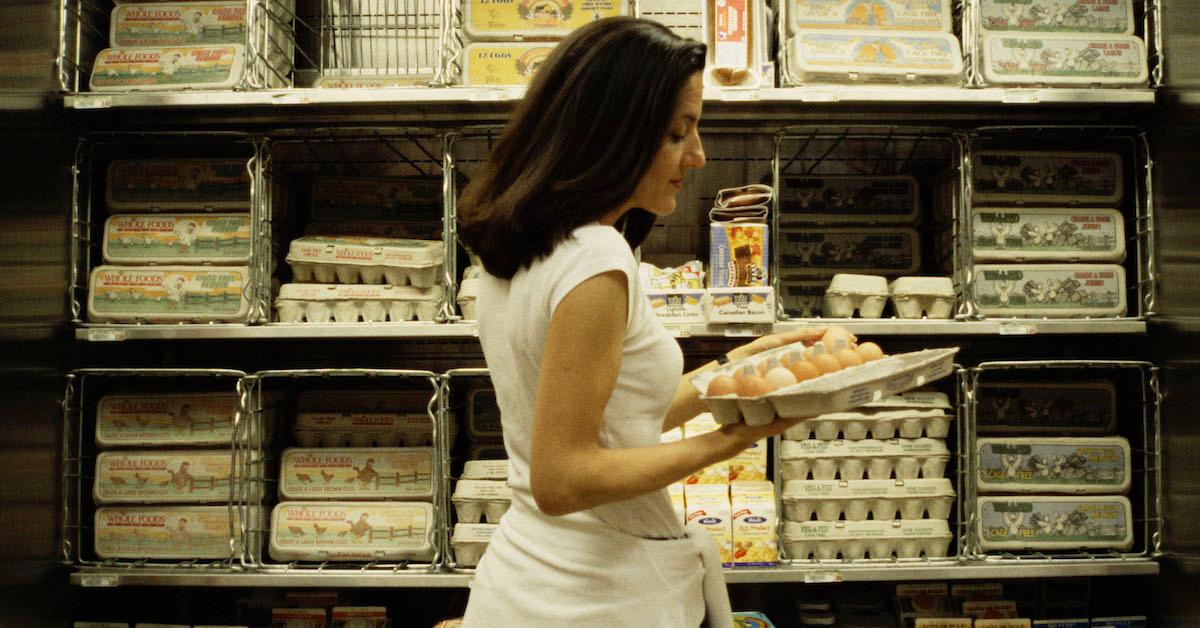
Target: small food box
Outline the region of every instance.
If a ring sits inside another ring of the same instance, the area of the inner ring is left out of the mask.
[[[978,432],[986,434],[1003,434],[1016,433],[1028,435],[1103,435],[1112,433],[1116,426],[1116,388],[1110,380],[1089,380],[1066,382],[1043,382],[987,381],[981,382],[977,389],[976,420]]]
[[[132,266],[100,266],[93,270],[89,281],[88,311],[89,321],[129,323],[144,321],[158,323],[245,322],[250,311],[251,271],[246,267],[164,266],[141,267]]]
[[[710,533],[718,547],[722,564],[726,567],[733,567],[732,510],[728,485],[686,485],[684,494],[687,511],[687,523],[697,523]]]
[[[542,42],[473,43],[466,44],[463,53],[463,80],[465,85],[474,86],[518,86],[527,85],[550,54],[557,42],[546,41]]]
[[[432,501],[435,489],[432,473],[434,456],[432,448],[399,448],[372,447],[358,448],[286,449],[281,456],[279,486],[280,500],[328,499],[341,500],[409,500]]]
[[[902,33],[855,30],[851,31],[800,31],[791,41],[791,70],[796,81],[802,83],[870,83],[912,85],[960,85],[963,79],[963,65],[959,39],[950,33]]]
[[[732,555],[734,566],[774,566],[778,560],[778,543],[777,536],[778,518],[774,488],[774,484],[770,482],[742,482],[733,484],[730,488],[732,531]]]
[[[270,555],[275,561],[339,561],[358,562],[412,560],[431,560],[434,555],[432,536],[434,521],[433,505],[427,502],[296,502],[281,502],[274,509],[271,516]]]
[[[775,300],[774,289],[769,287],[744,287],[742,288],[710,288],[705,291],[704,307],[706,320],[710,323],[735,323],[764,324],[773,323],[775,319]]]
[[[107,169],[106,204],[111,212],[153,211],[211,211],[216,210],[249,211],[251,207],[250,182],[248,158],[242,159],[121,159],[112,161]]]
[[[93,65],[89,86],[94,92],[221,90],[233,89],[241,83],[246,60],[245,47],[239,44],[148,48],[109,48],[99,52]]]
[[[1089,85],[1138,87],[1147,85],[1148,75],[1146,48],[1141,38],[1129,35],[1051,33],[1015,33],[1000,35],[984,35],[982,44],[984,77],[988,83],[1003,85],[1041,85],[1066,86]]]
[[[765,224],[732,222],[732,223],[710,223],[709,287],[714,288],[769,287],[768,269],[770,264],[769,247],[769,227]]]
[[[1064,550],[1097,549],[1128,550],[1133,546],[1133,519],[1129,499],[1119,496],[995,496],[978,498],[977,532],[981,549],[985,551],[1008,550]]]
[[[526,39],[561,39],[577,28],[597,19],[631,14],[626,0],[516,0],[467,0],[463,5],[463,31],[471,41]]]
[[[1124,437],[1089,438],[1085,437],[1010,437],[1012,438],[978,438],[975,464],[979,493],[1104,493],[1108,494],[1125,493],[1130,487],[1132,472],[1130,444]]]
[[[111,216],[105,221],[102,252],[105,262],[115,264],[248,264],[251,256],[251,218],[249,214],[137,214]]]
[[[1114,206],[1122,201],[1124,185],[1123,161],[1118,154],[1110,152],[980,150],[973,153],[971,170],[974,204],[997,203],[1029,205],[1046,204],[1096,205]]]
[[[779,199],[781,210],[780,223],[788,227],[798,223],[913,224],[920,218],[919,187],[915,178],[904,175],[872,176],[864,175],[790,175],[780,179]]]
[[[1126,314],[1126,280],[1124,268],[1118,265],[1094,264],[1027,264],[1013,265],[977,264],[974,268],[974,298],[981,314],[994,317],[1034,317],[1057,318],[1086,317],[1120,317]]]
[[[102,559],[221,560],[236,558],[236,552],[240,552],[241,539],[240,510],[222,506],[152,506],[102,507],[97,509],[94,516],[96,555]],[[261,512],[251,508],[250,513],[260,522],[251,525],[261,525]]]
[[[414,320],[433,323],[441,306],[441,290],[434,287],[421,288],[410,286],[363,284],[331,284],[289,283],[281,286],[275,301],[276,318],[281,323],[326,323],[330,322],[347,323],[408,322]]]

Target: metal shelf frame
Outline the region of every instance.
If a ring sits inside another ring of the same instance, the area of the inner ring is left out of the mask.
[[[230,517],[229,544],[230,556],[222,560],[171,560],[146,558],[130,559],[105,559],[95,555],[94,542],[85,542],[84,533],[94,528],[84,517],[93,513],[87,506],[95,506],[87,496],[94,478],[95,448],[89,445],[95,432],[94,404],[98,401],[91,389],[98,386],[102,392],[108,390],[102,382],[163,382],[231,380],[233,390],[243,400],[245,372],[227,369],[153,369],[131,368],[106,369],[90,368],[71,371],[66,377],[65,390],[61,407],[63,415],[60,473],[61,486],[59,551],[61,563],[78,568],[92,568],[104,570],[156,569],[174,577],[182,574],[207,576],[241,570],[237,560],[244,548],[233,525],[235,504],[247,496],[246,476],[237,474],[236,452],[262,433],[246,429],[247,417],[240,409],[233,418],[233,435],[229,447],[234,474],[229,483],[229,500],[225,503]]]
[[[1072,562],[1125,564],[1129,561],[1154,560],[1162,556],[1163,500],[1161,407],[1163,396],[1158,367],[1149,362],[1114,360],[1052,360],[1048,361],[999,361],[983,362],[969,370],[966,380],[967,485],[964,516],[968,524],[964,558],[996,565],[1047,566]],[[1132,550],[1020,551],[987,552],[981,549],[978,531],[977,435],[978,393],[981,379],[1023,372],[1053,373],[1093,371],[1100,374],[1122,371],[1136,373],[1140,384],[1140,443],[1133,439],[1133,477],[1141,476],[1141,483],[1133,487],[1143,495],[1141,501],[1132,500],[1134,525],[1138,530]]]

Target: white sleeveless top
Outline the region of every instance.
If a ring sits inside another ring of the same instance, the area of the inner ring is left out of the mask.
[[[694,547],[689,540],[647,541],[642,539],[682,539],[684,532],[665,489],[560,517],[545,516],[536,506],[529,486],[535,399],[551,315],[563,298],[583,281],[614,269],[625,273],[629,291],[628,316],[619,375],[604,413],[598,441],[607,448],[651,447],[660,443],[664,419],[682,375],[683,359],[679,344],[657,319],[638,282],[637,262],[624,238],[612,227],[592,223],[576,229],[570,238],[507,282],[483,272],[476,301],[480,338],[500,408],[513,500],[476,572],[466,618],[468,626],[543,625],[620,625],[617,618],[628,619],[629,605],[655,613],[656,625],[697,625],[704,612],[700,585],[702,569]]]

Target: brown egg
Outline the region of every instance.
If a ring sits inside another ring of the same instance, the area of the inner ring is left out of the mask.
[[[869,362],[883,358],[885,355],[881,348],[875,342],[865,342],[857,346],[856,351],[865,362]]]
[[[732,378],[739,381],[745,377],[755,375],[757,375],[756,369],[750,365],[744,365],[737,368],[733,373]]]
[[[843,368],[847,368],[860,365],[864,363],[863,358],[853,349],[846,348],[838,350],[834,353],[834,357],[836,358]]]
[[[755,368],[756,371],[759,376],[765,376],[766,373],[773,368],[779,365],[778,360],[774,358],[770,358],[764,359],[756,363]]]
[[[789,369],[797,381],[800,382],[821,376],[820,370],[810,362],[805,360],[800,360],[790,364]]]
[[[853,348],[857,339],[849,330],[844,327],[835,325],[831,325],[826,331],[822,339],[823,344],[831,351]]]
[[[819,341],[803,350],[803,358],[806,360],[811,361],[814,356],[821,353],[827,353],[826,346],[823,342]]]
[[[773,390],[762,377],[755,375],[747,375],[737,382],[738,388],[737,393],[739,397],[746,398],[752,398],[761,396],[767,394]]]
[[[778,359],[781,366],[788,368],[794,363],[799,361],[803,361],[803,352],[798,349],[787,352]]]
[[[736,381],[733,377],[726,375],[716,375],[709,383],[706,390],[707,397],[713,397],[736,394],[738,386]]]
[[[788,368],[781,366],[776,366],[768,371],[764,377],[765,381],[774,391],[797,383],[797,379]]]
[[[825,353],[815,354],[811,361],[822,374],[827,374],[841,370],[842,366],[840,362],[831,354]]]

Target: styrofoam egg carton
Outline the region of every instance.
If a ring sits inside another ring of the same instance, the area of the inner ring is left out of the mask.
[[[1017,265],[979,264],[974,267],[974,298],[981,314],[996,317],[1034,317],[1057,318],[1086,317],[1118,317],[1126,315],[1126,276],[1123,266],[1112,264],[1021,264]]]
[[[972,212],[972,257],[978,261],[1065,261],[1122,262],[1126,254],[1124,220],[1121,212],[1115,209],[1045,208],[976,208]]]
[[[975,150],[972,155],[972,202],[976,204],[986,202],[1013,204],[1038,204],[1101,205],[1114,206],[1122,201],[1124,180],[1123,160],[1116,152],[1001,150]]]
[[[767,424],[776,417],[811,417],[850,409],[898,393],[920,387],[950,374],[953,370],[953,358],[958,348],[932,349],[888,356],[859,366],[850,367],[779,389],[758,398],[739,398],[735,394],[709,398],[705,392],[712,378],[722,374],[730,375],[739,368],[775,354],[781,354],[801,347],[794,344],[760,354],[749,360],[739,360],[719,369],[707,371],[692,378],[692,382],[719,424],[728,424],[744,419],[750,425]]]
[[[242,83],[246,57],[246,46],[239,44],[146,48],[110,48],[100,51],[95,58],[89,84],[90,90],[98,92],[202,90],[206,89],[229,90]]]
[[[296,417],[293,432],[300,447],[369,447],[373,446],[394,447],[402,446],[409,447],[432,446],[433,421],[428,413],[372,412],[299,412]]]
[[[388,284],[394,286],[412,285],[421,288],[428,288],[434,285],[440,277],[444,245],[441,241],[345,236],[305,236],[291,241],[286,260],[291,267],[296,282]]]
[[[954,501],[955,492],[949,479],[941,478],[907,480],[791,480],[784,483],[782,498],[785,520],[806,522],[815,514],[818,521],[836,521],[843,517],[849,521],[864,521],[869,514],[874,520],[892,520],[898,515],[902,519],[921,519],[927,514],[930,519],[947,519]]]
[[[164,263],[169,264],[248,264],[251,257],[251,217],[249,213],[218,214],[177,213],[148,215],[144,214],[121,214],[109,216],[104,223],[102,249],[102,256],[107,263],[130,264]]]
[[[1142,39],[1134,35],[1087,33],[1020,33],[1022,34],[984,35],[981,46],[983,55],[983,75],[988,84],[1057,85],[1077,86],[1082,85],[1145,86],[1148,78],[1147,55]]]
[[[783,439],[798,441],[811,439],[829,441],[841,438],[848,440],[862,440],[868,437],[879,440],[898,438],[946,438],[949,434],[949,429],[953,416],[939,408],[925,409],[908,408],[886,409],[861,409],[825,414],[801,421],[784,432]]]
[[[900,277],[893,281],[889,287],[893,304],[898,318],[905,319],[919,319],[923,316],[929,319],[948,319],[952,316],[956,295],[952,279],[948,277]]]
[[[196,211],[231,210],[250,211],[251,204],[248,157],[240,159],[218,158],[161,159],[117,159],[109,164],[106,177],[106,205],[111,212],[148,211]]]
[[[1123,437],[1088,438],[1084,437],[1011,437],[1011,438],[978,438],[975,465],[979,493],[1124,493],[1129,489],[1132,475],[1130,443]]]
[[[951,16],[950,3],[939,0],[928,2],[912,3],[899,0],[880,0],[869,5],[853,0],[790,0],[784,4],[789,31],[793,33],[804,30],[847,29],[874,29],[888,31],[951,31]]]
[[[242,542],[240,520],[242,509],[216,506],[149,505],[151,506],[105,507],[97,508],[94,517],[95,554],[102,559],[157,559],[178,560],[201,559],[221,560],[236,557],[230,542],[239,551]],[[255,529],[261,526],[263,512],[258,507],[245,510],[252,518],[249,527]]]
[[[913,224],[920,216],[919,187],[915,178],[905,175],[793,175],[781,177],[779,197],[782,212],[779,218],[781,224],[790,225],[798,222],[821,223],[848,223],[863,224],[888,223]]]
[[[298,561],[341,561],[364,562],[388,560],[429,560],[434,557],[433,532],[435,522],[433,504],[426,502],[350,502],[288,501],[277,504],[271,515],[269,553],[274,560],[283,562]]]
[[[1024,435],[1096,435],[1111,434],[1116,428],[1116,388],[1110,380],[1089,380],[1068,382],[1043,382],[981,381],[976,392],[976,422],[979,433],[1018,433]]]
[[[508,476],[508,459],[499,459],[497,460],[469,460],[464,463],[462,475],[462,479],[477,480],[506,480]]]
[[[918,520],[807,522],[784,522],[783,544],[789,558],[793,560],[807,560],[810,556],[820,560],[832,560],[840,556],[845,560],[862,560],[868,556],[873,560],[890,559],[894,556],[903,559],[915,559],[924,556],[931,559],[946,557],[952,537],[947,521],[939,519]]]
[[[984,32],[1022,32],[1045,33],[1080,32],[1123,34],[1134,34],[1134,0],[1107,0],[1102,3],[1084,3],[1064,4],[1048,0],[1033,0],[1017,3],[1006,2],[1002,0],[981,0],[977,9],[980,13],[980,24]]]
[[[512,492],[505,481],[489,480],[459,480],[456,484],[451,500],[454,506],[459,523],[477,523],[483,518],[489,523],[498,523],[511,504]]]
[[[824,294],[829,282],[823,279],[800,279],[782,278],[780,284],[778,298],[789,318],[816,318],[824,316]]]
[[[234,420],[238,410],[238,396],[235,391],[193,393],[135,393],[111,394],[101,397],[96,406],[95,439],[98,447],[195,446],[212,446],[229,445],[234,434]]]
[[[886,278],[880,276],[848,274],[841,273],[834,275],[828,288],[825,293],[823,313],[825,317],[842,318],[851,318],[856,311],[863,318],[880,318],[888,297],[888,286]]]
[[[857,480],[861,479],[884,480],[891,478],[909,480],[919,478],[931,479],[943,477],[949,458],[949,452],[943,440],[937,439],[921,438],[884,440],[868,439],[857,441],[838,440],[834,441],[821,441],[815,440],[795,441],[785,440],[781,442],[781,477],[786,480],[804,480],[810,478],[818,480]]]
[[[260,487],[256,482],[247,489],[243,485],[245,479],[239,468],[234,467],[231,452],[227,449],[206,449],[202,450],[174,450],[112,451],[99,453],[96,458],[93,497],[98,504],[131,503],[212,503],[229,501],[231,488],[239,494],[245,489],[249,491],[248,499],[255,502],[261,495]]]
[[[802,83],[874,83],[916,85],[958,85],[962,83],[963,63],[959,40],[953,34],[929,32],[855,31],[801,31],[789,40],[792,80]]]
[[[309,322],[322,323],[333,321],[340,323],[404,322],[415,319],[429,323],[435,319],[441,304],[440,292],[434,288],[418,288],[411,286],[339,284],[289,283],[281,286],[275,304],[278,321],[289,323]]]
[[[913,390],[890,396],[877,401],[867,403],[860,406],[863,410],[886,409],[897,409],[906,408],[927,410],[928,409],[937,409],[948,410],[952,408],[947,394],[942,392],[922,390]]]
[[[487,0],[467,0],[463,5],[463,31],[470,41],[536,39],[561,39],[572,31],[597,19],[631,14],[628,0],[600,0],[585,6],[580,4],[574,6],[570,3],[556,4],[550,10],[514,4],[498,5]]]
[[[1103,549],[1126,550],[1133,546],[1133,519],[1130,500],[1122,496],[980,496],[978,500],[977,531],[980,548],[985,551],[1000,550],[1058,550]]]
[[[916,230],[908,227],[833,227],[806,226],[781,228],[779,253],[782,273],[797,275],[832,275],[839,272],[888,275],[893,274],[909,274],[917,271],[921,263],[921,246],[920,237]]]
[[[106,266],[95,267],[90,276],[87,307],[89,320],[108,322],[245,322],[250,311],[251,271],[248,267],[193,266]]]
[[[279,480],[280,500],[307,499],[427,501],[433,499],[435,484],[433,480],[434,450],[430,448],[365,447],[359,448],[285,449],[281,456]]]
[[[556,41],[529,41],[525,42],[472,42],[465,45],[462,54],[462,79],[464,85],[473,86],[493,85],[498,86],[512,86],[527,85],[552,52],[557,43]]]
[[[499,525],[494,524],[465,523],[456,523],[450,542],[455,554],[456,564],[460,567],[472,567],[477,565],[488,546],[491,537]]]

